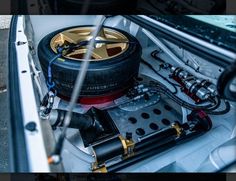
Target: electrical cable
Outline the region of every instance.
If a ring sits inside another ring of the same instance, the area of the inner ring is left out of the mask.
[[[205,111],[205,112],[212,115],[222,115],[228,113],[230,110],[230,103],[228,101],[224,101],[225,107],[225,109],[220,111],[207,111],[209,110]]]
[[[165,95],[166,95],[174,101],[181,106],[186,108],[190,110],[201,109],[205,110],[212,107],[212,105],[211,104],[203,106],[201,106],[193,105],[177,97],[166,89],[161,91],[159,89],[158,91],[164,94]]]
[[[159,57],[157,55],[162,52],[161,48],[160,50],[155,50],[151,52],[151,54],[152,58],[153,58],[163,63],[167,63]]]
[[[159,83],[151,82],[155,84],[155,90],[167,96],[175,102],[181,106],[186,108],[187,109],[192,110],[201,109],[205,111],[206,113],[214,115],[220,115],[225,114],[230,111],[230,106],[229,102],[225,102],[225,109],[221,111],[213,111],[215,110],[220,106],[221,102],[219,98],[220,97],[216,97],[214,101],[214,105],[210,104],[202,106],[199,106],[191,104],[181,99],[172,93],[168,88],[163,85]]]
[[[171,93],[176,94],[178,93],[177,87],[176,89],[176,86],[180,87],[180,85],[174,83],[169,80],[158,72],[157,71],[151,64],[143,60],[141,62],[147,66],[152,70],[154,71],[152,72],[154,72],[159,76],[166,81],[171,85],[173,86],[171,87],[173,87],[175,91]]]

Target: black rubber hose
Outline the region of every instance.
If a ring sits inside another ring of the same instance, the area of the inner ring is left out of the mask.
[[[226,108],[224,110],[220,111],[213,111],[216,110],[218,108],[221,103],[220,99],[218,98],[215,99],[217,100],[214,106],[208,105],[204,106],[200,106],[192,105],[180,99],[174,95],[171,95],[172,97],[169,96],[170,98],[180,105],[188,109],[193,110],[200,109],[204,110],[207,114],[216,115],[222,115],[228,113],[230,110],[230,106],[229,102],[225,102],[225,104]],[[163,94],[166,94],[168,96],[165,91],[164,93],[163,91]],[[175,100],[178,99],[180,100]]]
[[[154,90],[158,92],[162,93],[170,98],[178,104],[179,104],[179,105],[191,110],[197,109],[201,109],[206,110],[213,107],[212,106],[211,104],[203,106],[198,106],[190,104],[176,96],[167,88],[163,85],[155,83],[154,83],[155,85]]]
[[[213,106],[210,104],[203,106],[199,106],[193,105],[175,96],[165,92],[162,93],[166,95],[169,97],[178,104],[182,106],[183,107],[188,108],[186,109],[193,110],[200,109],[205,111],[209,111],[214,110],[218,107],[218,105],[216,102]]]
[[[161,48],[160,50],[153,50],[155,51],[151,52],[151,56],[155,59],[162,63],[166,63],[164,60],[157,56],[158,54],[162,52]]]
[[[140,61],[147,66],[152,70],[154,71],[152,72],[154,72],[159,76],[166,81],[171,85],[172,85],[173,89],[174,87],[174,92],[171,93],[176,94],[178,93],[178,91],[176,87],[177,86],[181,86],[179,85],[174,83],[169,80],[165,77],[159,73],[157,71],[151,64],[143,60]]]
[[[230,106],[229,102],[225,102],[226,108],[222,111],[212,111],[219,107],[221,102],[219,98],[217,97],[216,96],[215,103],[213,106],[211,104],[203,106],[198,106],[190,104],[174,95],[170,90],[163,85],[159,83],[154,83],[155,85],[155,90],[161,93],[162,93],[170,98],[175,102],[181,106],[186,108],[190,110],[202,109],[203,110],[207,113],[209,114],[216,115],[220,115],[225,114],[230,111]]]
[[[219,107],[221,104],[221,99],[217,96],[210,102],[214,101],[215,105],[211,108],[208,108],[208,111],[214,110],[218,108],[219,108]]]
[[[222,115],[228,113],[230,110],[230,103],[227,101],[223,102],[225,103],[225,109],[221,111],[208,111],[206,110],[205,112],[212,115]]]
[[[78,129],[81,131],[86,130],[90,128],[94,128],[97,132],[102,132],[103,130],[103,129],[100,123],[94,119],[94,115],[82,114],[76,113],[72,113],[72,115],[70,123],[68,127],[71,128]],[[52,125],[52,128],[54,128],[58,127],[63,126],[65,117],[67,111],[61,110],[53,110],[56,115],[56,111],[57,112],[57,116]]]

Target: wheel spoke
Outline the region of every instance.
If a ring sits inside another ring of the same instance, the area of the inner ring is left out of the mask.
[[[123,43],[127,43],[127,40],[123,39],[107,38],[106,37],[106,41],[111,42]]]
[[[100,32],[98,33],[98,37],[102,37],[102,38],[106,39],[106,35],[104,29],[105,28],[101,28]]]
[[[100,59],[104,59],[109,58],[109,56],[107,50],[106,45],[102,45],[101,47],[97,48],[96,47],[93,51],[93,56],[97,58],[98,56],[99,58]]]
[[[77,44],[79,42],[84,40],[86,38],[84,37],[83,37],[75,33],[73,33],[65,31],[66,32],[62,32],[61,35],[61,37],[63,41],[67,41],[71,43]]]
[[[106,41],[111,42],[113,42],[111,44],[107,43],[107,49],[115,48],[120,47],[121,48],[127,45],[124,44],[127,44],[127,40],[123,39],[111,38],[106,38]],[[118,43],[113,43],[116,42]]]
[[[108,44],[107,46],[107,49],[115,48],[120,47],[121,49],[124,45],[125,47],[124,43],[116,43],[112,44]]]
[[[84,53],[79,49],[78,49],[76,50],[75,51],[68,54],[67,56],[70,56],[68,57],[75,55]]]

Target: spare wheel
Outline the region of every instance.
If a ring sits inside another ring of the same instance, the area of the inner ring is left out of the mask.
[[[80,97],[97,97],[118,96],[132,86],[136,77],[138,76],[139,67],[142,49],[137,39],[133,36],[125,31],[109,27],[103,27],[96,39],[97,40],[112,41],[117,43],[108,44],[106,43],[96,43],[90,62],[81,92]],[[40,63],[46,79],[48,75],[47,71],[50,60],[58,54],[56,48],[59,44],[61,46],[69,43],[74,44],[78,44],[82,41],[89,41],[94,28],[93,26],[78,26],[58,30],[49,34],[40,41],[38,48],[38,54]],[[70,98],[72,93],[77,75],[81,68],[81,63],[84,61],[83,58],[87,50],[86,46],[82,46],[73,52],[59,58],[54,61],[52,65],[52,75],[58,95],[65,98]]]

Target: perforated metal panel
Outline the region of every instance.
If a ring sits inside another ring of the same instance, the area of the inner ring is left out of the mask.
[[[165,128],[170,125],[174,122],[177,121],[181,122],[182,118],[181,112],[176,111],[181,109],[181,107],[167,100],[165,96],[161,95],[153,95],[149,100],[141,99],[139,101],[131,102],[130,103],[108,111],[116,125],[121,134],[124,136],[126,135],[126,132],[131,132],[133,136],[133,140],[138,142],[138,138]],[[139,83],[147,84],[152,79],[148,77],[142,75]]]

